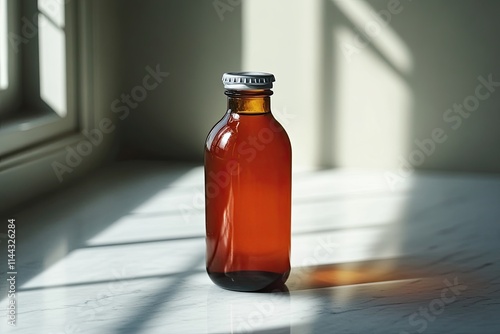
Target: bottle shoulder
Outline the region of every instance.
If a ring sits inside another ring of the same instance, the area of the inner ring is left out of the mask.
[[[221,135],[222,135],[229,130],[228,121],[230,114],[226,113],[212,128],[209,132],[206,139],[205,144],[205,149],[210,149]]]
[[[284,128],[274,117],[271,113],[259,114],[240,114],[228,113],[214,126],[207,137],[205,148],[206,151],[211,152],[231,151],[236,146],[245,146],[244,142],[260,144],[270,149],[277,146],[283,149],[290,146],[290,140]]]

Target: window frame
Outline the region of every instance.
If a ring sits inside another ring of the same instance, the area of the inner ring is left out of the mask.
[[[28,108],[24,106],[15,109],[3,120],[0,129],[0,161],[5,161],[27,152],[35,148],[39,148],[68,137],[76,135],[83,129],[89,126],[89,118],[78,99],[81,89],[85,89],[79,74],[83,72],[81,67],[85,67],[85,59],[90,55],[81,52],[87,45],[85,35],[90,27],[88,23],[88,7],[81,2],[60,0],[65,2],[65,28],[66,58],[66,87],[67,115],[62,118],[48,108]],[[18,12],[23,17],[30,19],[25,13],[20,12],[18,0],[7,0],[9,6],[14,6],[18,8],[9,9],[9,14]],[[20,62],[21,53],[17,53],[17,62]],[[40,62],[40,54],[37,58],[31,61]],[[39,39],[38,32],[35,38]],[[0,171],[2,168],[2,163],[0,163]]]
[[[75,41],[78,46],[78,61],[75,61],[75,84],[77,88],[74,93],[77,98],[74,99],[79,111],[79,126],[77,130],[72,131],[53,139],[22,150],[6,157],[0,156],[0,199],[0,213],[7,213],[11,215],[21,209],[28,201],[48,192],[65,186],[82,177],[99,166],[107,159],[114,142],[115,134],[108,134],[100,145],[96,147],[92,155],[86,157],[78,167],[64,177],[64,181],[58,181],[52,164],[57,161],[65,161],[68,156],[68,147],[74,147],[88,138],[83,134],[98,127],[98,122],[105,117],[113,119],[112,113],[103,105],[105,97],[99,89],[103,84],[96,81],[102,69],[95,66],[96,60],[98,65],[102,62],[101,53],[95,54],[106,42],[101,35],[96,35],[96,31],[103,28],[103,21],[111,17],[110,9],[114,10],[113,6],[104,5],[100,2],[96,4],[97,0],[74,1],[78,22],[76,26],[77,37]]]

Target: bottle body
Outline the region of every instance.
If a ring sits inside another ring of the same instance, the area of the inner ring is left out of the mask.
[[[206,241],[207,245],[206,261],[208,274],[214,283],[226,289],[241,291],[256,291],[284,284],[290,271],[291,216],[291,147],[289,139],[284,129],[275,119],[269,110],[236,110],[229,108],[223,119],[216,124],[208,136],[205,148]]]

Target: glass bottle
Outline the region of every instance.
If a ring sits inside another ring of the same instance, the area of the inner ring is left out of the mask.
[[[237,73],[224,73],[223,78],[228,108],[226,114],[212,129],[207,138],[205,148],[206,249],[206,261],[207,273],[214,283],[226,289],[240,291],[257,291],[275,288],[284,284],[290,272],[291,212],[291,145],[286,131],[271,113],[270,100],[274,79],[273,74],[258,72],[241,72]]]

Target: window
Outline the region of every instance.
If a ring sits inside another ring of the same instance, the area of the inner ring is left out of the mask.
[[[76,10],[74,1],[60,0],[0,0],[0,157],[5,157],[55,139],[67,134],[74,133],[78,130],[78,119],[76,99],[76,46]]]
[[[16,13],[14,6],[8,6],[8,0],[0,0],[0,119],[3,120],[15,107],[17,101],[19,101],[20,90],[19,83],[16,79],[19,77],[18,68],[18,59],[13,52],[13,49],[8,48],[8,32],[13,30],[13,20],[8,20],[9,16]],[[17,3],[13,4],[17,7]]]

